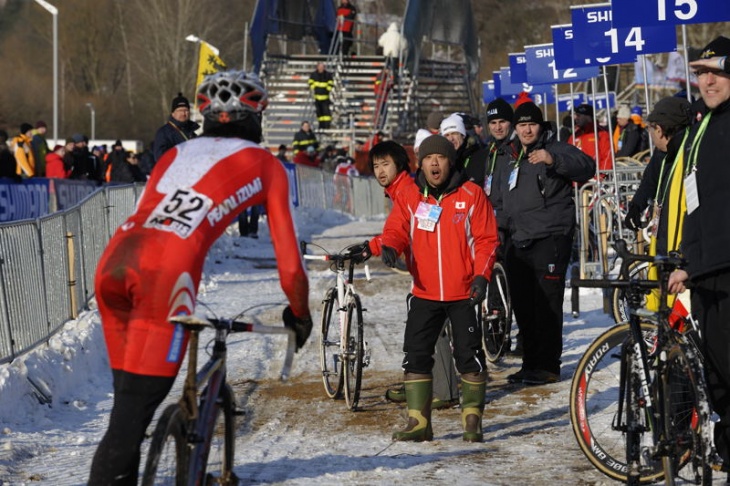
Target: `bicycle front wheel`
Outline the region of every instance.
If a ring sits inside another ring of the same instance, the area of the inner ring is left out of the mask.
[[[354,411],[359,401],[362,378],[364,351],[364,336],[362,308],[360,300],[357,295],[353,295],[347,306],[347,319],[343,336],[346,340],[347,344],[347,351],[344,360],[344,370],[345,378],[344,391],[346,403],[349,409]]]
[[[615,323],[621,323],[628,322],[630,315],[630,309],[627,296],[627,290],[624,288],[614,288],[612,294],[612,313]],[[629,280],[638,279],[648,279],[649,262],[635,262],[628,268]],[[646,297],[644,297],[641,304],[643,306],[646,301]]]
[[[178,403],[167,407],[160,417],[154,431],[143,475],[142,486],[167,485],[183,486],[187,484],[187,476],[188,462],[185,419]]]
[[[339,398],[342,392],[343,382],[341,347],[341,330],[339,314],[340,305],[336,288],[330,288],[327,293],[323,302],[321,318],[320,353],[320,363],[325,393],[330,398]]]
[[[201,404],[202,416],[214,417],[213,421],[208,426],[206,441],[207,447],[207,456],[205,469],[200,476],[206,478],[205,484],[219,484],[224,485],[239,484],[232,471],[235,449],[235,427],[233,405],[233,393],[227,383],[222,389],[212,411],[207,411],[203,403]]]
[[[510,293],[506,273],[501,263],[497,262],[494,266],[491,280],[488,285],[485,299],[482,305],[481,320],[483,345],[487,359],[491,362],[496,363],[509,351],[511,344],[510,336],[512,324],[512,311]]]
[[[627,423],[625,400],[622,405],[619,397],[626,394],[626,377],[621,377],[621,366],[622,350],[624,346],[631,346],[632,342],[629,324],[622,324],[611,328],[599,336],[587,349],[578,364],[571,384],[570,397],[570,418],[574,434],[582,451],[593,465],[601,472],[615,480],[626,482],[628,477],[626,430]],[[641,484],[647,484],[661,479],[663,475],[661,460],[652,459],[649,455],[643,454],[640,469]],[[656,337],[656,325],[642,321],[641,328],[645,340],[650,344]],[[647,451],[652,442],[651,433],[639,435],[641,451]]]
[[[710,485],[712,481],[712,469],[707,460],[711,446],[711,435],[710,412],[703,372],[694,350],[690,349],[687,344],[672,343],[666,354],[666,363],[659,382],[663,388],[663,430],[666,443],[664,460],[665,474],[677,474],[693,484]]]

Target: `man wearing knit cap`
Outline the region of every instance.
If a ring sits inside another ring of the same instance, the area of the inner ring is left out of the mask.
[[[155,161],[159,160],[165,152],[176,145],[196,137],[195,131],[201,126],[190,119],[190,103],[180,92],[171,102],[171,113],[166,123],[157,130],[153,144],[153,149]]]
[[[426,129],[430,131],[433,134],[438,134],[439,132],[441,123],[445,117],[443,113],[439,111],[433,111],[427,116],[426,125]]]
[[[393,266],[398,255],[405,252],[413,278],[413,287],[408,299],[408,311],[403,348],[405,355],[403,361],[405,391],[409,418],[406,428],[393,434],[393,440],[416,441],[433,440],[431,420],[432,377],[434,347],[446,318],[451,320],[455,363],[462,378],[462,410],[463,440],[474,442],[483,440],[481,424],[487,375],[485,358],[481,343],[481,332],[473,307],[483,300],[495,258],[498,241],[493,211],[482,190],[455,170],[456,152],[452,144],[442,136],[434,135],[425,139],[419,149],[420,168],[416,175],[417,190],[397,199],[391,217],[396,218],[395,224],[388,224],[381,241],[382,259],[386,265]]]
[[[616,119],[616,124],[613,135],[613,140],[615,155],[617,157],[631,157],[640,151],[641,147],[641,128],[635,125],[631,118],[631,112],[628,105],[623,104],[619,108]]]
[[[591,158],[575,147],[556,140],[549,124],[544,122],[541,109],[531,102],[526,102],[516,108],[513,119],[517,138],[506,144],[496,163],[492,184],[492,195],[501,200],[502,207],[496,216],[508,233],[505,257],[513,307],[523,340],[522,369],[508,377],[510,382],[537,385],[559,382],[562,348],[562,313],[566,271],[570,256],[575,225],[575,208],[573,197],[572,182],[585,182],[595,174],[595,163]]]
[[[575,134],[570,137],[568,143],[577,147],[597,161],[600,171],[607,171],[612,169],[611,158],[611,147],[610,136],[607,130],[595,124],[593,108],[590,104],[582,104],[574,109]],[[596,157],[596,138],[598,141],[598,157]]]
[[[705,368],[712,408],[720,417],[714,428],[716,447],[725,464],[730,464],[730,356],[728,352],[730,331],[730,213],[727,209],[730,168],[728,157],[730,150],[730,76],[727,59],[730,54],[730,39],[719,35],[703,49],[698,60],[690,63],[696,75],[703,105],[701,120],[690,127],[687,139],[680,150],[684,154],[683,167],[686,209],[681,246],[687,261],[686,269],[675,271],[669,282],[671,292],[683,291],[686,279],[692,282],[692,313],[700,322]]]
[[[442,120],[440,127],[440,134],[451,142],[456,151],[455,164],[455,169],[466,173],[466,179],[472,179],[481,171],[478,170],[478,164],[473,164],[473,157],[480,149],[479,143],[467,137],[467,132],[462,114],[454,113]]]

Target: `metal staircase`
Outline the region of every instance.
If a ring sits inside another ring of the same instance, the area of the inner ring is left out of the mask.
[[[375,121],[377,102],[374,86],[384,67],[385,59],[381,56],[346,57],[318,55],[270,56],[266,58],[262,67],[261,76],[269,92],[269,105],[263,116],[264,145],[275,150],[281,143],[290,147],[294,136],[305,119],[310,122],[322,146],[329,144],[354,147],[352,142],[366,142],[375,132]],[[440,110],[447,114],[454,112],[471,112],[476,103],[467,82],[466,66],[460,63],[422,60],[419,77],[414,79],[404,73],[400,83],[396,82],[387,99],[387,109],[381,131],[403,143],[413,141],[413,134],[425,124],[425,119],[432,110]],[[318,130],[312,97],[307,81],[319,62],[323,62],[333,75],[335,83],[331,95],[333,120],[331,129]]]

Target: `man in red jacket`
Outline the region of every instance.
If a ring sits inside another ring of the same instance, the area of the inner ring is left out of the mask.
[[[609,132],[600,126],[594,127],[594,114],[592,106],[587,104],[582,104],[575,108],[574,116],[576,131],[575,136],[571,136],[567,143],[575,146],[594,159],[600,171],[608,171],[613,168],[611,156],[611,138]],[[596,132],[598,139],[598,156],[596,156]]]
[[[496,222],[492,208],[480,187],[464,178],[461,172],[455,170],[456,153],[452,144],[441,135],[433,135],[423,141],[419,149],[419,170],[416,176],[417,191],[405,191],[398,197],[381,239],[382,259],[387,266],[394,266],[398,254],[405,252],[409,269],[413,277],[413,287],[408,299],[408,314],[404,339],[404,380],[409,420],[406,428],[393,434],[393,440],[414,441],[432,440],[431,411],[433,355],[435,345],[446,318],[451,320],[456,366],[462,377],[462,419],[465,441],[475,442],[483,440],[481,424],[487,375],[486,365],[481,343],[482,337],[474,306],[483,300],[494,262],[498,245]]]
[[[349,52],[353,42],[354,23],[357,13],[356,9],[349,0],[342,0],[342,1],[337,10],[337,32],[341,34],[342,38],[341,51],[343,56],[350,56]]]

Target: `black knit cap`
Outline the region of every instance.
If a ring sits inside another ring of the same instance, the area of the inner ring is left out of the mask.
[[[190,108],[190,104],[187,98],[184,97],[180,91],[177,96],[173,100],[171,106],[171,112],[174,112],[177,108],[182,107]]]
[[[449,159],[451,167],[456,163],[456,151],[454,148],[452,143],[444,137],[440,135],[432,135],[423,140],[419,147],[418,154],[419,167],[422,161],[427,155],[438,154],[445,156]]]
[[[513,121],[514,111],[510,104],[501,98],[497,98],[488,104],[486,112],[488,122],[494,120],[503,119],[508,121],[511,123]]]
[[[541,123],[544,121],[543,114],[539,107],[532,102],[525,102],[518,106],[514,113],[514,124],[516,125],[520,123]]]
[[[588,116],[593,117],[594,113],[593,108],[591,105],[587,104],[581,104],[574,109],[575,113]]]
[[[702,51],[700,55],[700,59],[705,59],[718,56],[730,56],[730,40],[726,37],[722,36],[718,36],[705,47]]]

